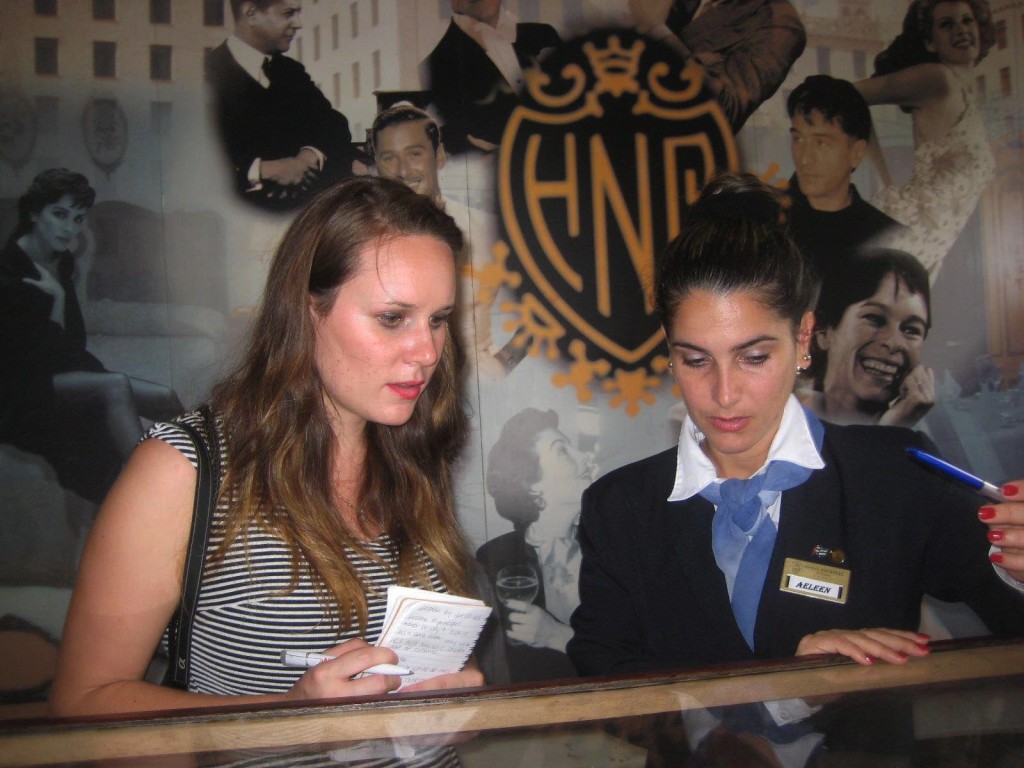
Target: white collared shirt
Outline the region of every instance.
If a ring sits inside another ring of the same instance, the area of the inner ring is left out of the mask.
[[[264,88],[269,88],[269,82],[263,69],[263,62],[271,57],[254,48],[236,36],[232,35],[227,38],[226,43],[229,51],[236,62],[244,71]]]
[[[459,28],[473,39],[486,53],[489,59],[493,62],[509,85],[517,92],[521,90],[523,83],[523,72],[513,47],[517,34],[516,26],[517,18],[504,8],[500,12],[497,28],[493,27],[464,14],[453,14],[453,20]]]
[[[812,437],[804,412],[795,396],[791,395],[787,401],[778,430],[773,439],[765,462],[753,476],[764,472],[771,461],[782,460],[815,470],[825,466]],[[723,482],[723,478],[719,478],[712,462],[701,449],[700,442],[703,438],[688,413],[682,425],[677,454],[677,466],[674,486],[668,501],[683,501],[692,497],[711,484]],[[766,508],[767,518],[778,529],[781,511],[781,494]],[[736,571],[721,564],[730,600],[733,592]],[[758,529],[756,525],[747,538],[748,543],[752,538],[752,534]]]
[[[791,395],[787,402],[779,428],[772,442],[766,462],[755,474],[765,471],[768,463],[773,460],[780,459],[813,469],[823,468],[825,464],[814,444],[803,410],[795,396]],[[696,495],[711,482],[720,482],[713,464],[700,447],[699,432],[688,413],[683,420],[677,452],[677,465],[674,485],[667,501],[683,501]],[[1024,592],[1024,582],[1017,581],[1007,571],[993,564],[993,568],[1002,581],[1019,591]],[[781,495],[767,510],[769,518],[778,528],[781,509]],[[732,585],[727,577],[727,583],[731,598]],[[999,551],[994,545],[989,553]]]
[[[812,469],[820,469],[826,466],[815,444],[803,410],[795,396],[791,395],[787,401],[778,430],[772,441],[766,461],[756,474],[763,473],[771,460],[782,460]],[[667,501],[683,501],[696,495],[712,482],[721,482],[713,464],[701,449],[698,430],[688,413],[682,424],[677,453],[677,465],[674,485]],[[768,508],[769,518],[778,526],[781,498]]]

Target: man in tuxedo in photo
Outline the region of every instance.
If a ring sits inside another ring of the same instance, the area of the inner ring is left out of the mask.
[[[453,15],[447,31],[420,67],[421,86],[432,92],[432,100],[442,119],[447,151],[452,155],[474,150],[491,151],[497,146],[509,117],[519,102],[519,94],[523,86],[523,72],[547,49],[557,47],[561,41],[557,32],[551,25],[540,23],[521,23],[507,10],[502,8],[501,0],[451,0]]]
[[[284,55],[301,26],[301,0],[229,0],[235,22],[232,36],[207,54],[205,64],[206,78],[212,89],[216,123],[230,162],[236,189],[245,200],[267,210],[282,211],[302,206],[315,192],[351,174],[352,155],[351,136],[347,119],[333,108],[299,62]]]

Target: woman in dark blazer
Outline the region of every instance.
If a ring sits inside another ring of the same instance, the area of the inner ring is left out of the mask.
[[[1004,490],[1015,503],[983,506],[979,497],[911,460],[904,449],[913,446],[935,451],[925,436],[902,428],[823,425],[798,405],[792,393],[799,371],[806,369],[813,327],[809,306],[814,282],[803,259],[780,225],[774,194],[750,176],[724,176],[711,183],[691,211],[683,235],[670,245],[657,267],[655,298],[670,350],[671,370],[688,411],[677,447],[612,472],[589,488],[583,498],[580,538],[583,557],[580,580],[581,605],[572,618],[575,635],[567,650],[583,674],[680,668],[815,653],[841,653],[865,664],[877,659],[898,663],[928,653],[927,637],[916,634],[922,595],[967,602],[993,632],[1024,632],[1024,531],[1023,481]],[[713,539],[717,506],[698,492],[727,478],[750,478],[780,454],[805,467],[806,478],[769,499],[754,527],[767,523],[777,531],[769,551],[746,640],[731,607],[732,582],[739,576],[733,555],[732,575],[723,572]],[[833,587],[823,595],[797,586],[814,581]]]
[[[982,505],[978,496],[916,464],[906,453],[908,446],[936,450],[924,436],[900,427],[824,425],[792,396],[797,376],[806,369],[814,323],[808,308],[815,287],[811,271],[781,225],[776,194],[752,176],[726,175],[710,183],[689,213],[682,235],[669,246],[656,268],[655,302],[668,342],[671,372],[687,409],[678,447],[616,470],[592,485],[583,496],[579,536],[583,555],[579,585],[581,605],[573,615],[569,655],[583,675],[666,670],[811,654],[842,654],[862,664],[903,662],[929,653],[929,637],[917,633],[922,595],[968,603],[993,632],[1024,632],[1024,480],[1003,487],[1014,503]],[[908,708],[883,718],[886,744],[913,744]],[[864,738],[865,728],[852,726],[875,712],[835,718],[845,737],[830,732],[828,747]],[[795,724],[784,737],[761,711],[752,712],[763,726],[743,732],[787,742],[812,735]],[[687,732],[691,747],[700,750],[704,734]],[[836,708],[807,721],[814,728]]]

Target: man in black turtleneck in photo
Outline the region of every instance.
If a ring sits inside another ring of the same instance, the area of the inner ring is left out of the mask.
[[[867,246],[884,246],[886,238],[904,227],[862,199],[850,178],[866,153],[872,123],[868,105],[850,82],[825,75],[809,76],[787,99],[787,108],[791,121],[791,150],[795,168],[789,189],[792,205],[789,215],[789,230],[800,249],[813,263],[821,278],[832,264]]]

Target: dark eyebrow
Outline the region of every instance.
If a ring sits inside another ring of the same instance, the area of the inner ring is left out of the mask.
[[[890,310],[889,306],[883,303],[875,301],[867,300],[862,303],[862,308],[872,307],[883,310],[888,313]]]
[[[729,352],[739,352],[764,342],[777,342],[779,338],[768,334],[764,334],[744,342],[733,347]],[[670,346],[674,348],[686,349],[707,354],[711,353],[697,345],[681,341],[673,341]]]
[[[918,322],[926,326],[930,325],[927,320],[915,314],[913,314],[906,317],[901,320],[901,324],[904,324],[908,322]]]
[[[869,301],[865,301],[862,306],[862,310],[864,308],[872,307],[884,312],[887,316],[893,314],[888,306],[878,302]],[[903,319],[903,322],[911,321],[915,320],[928,326],[928,321],[915,314]],[[921,295],[914,293],[910,295]]]

